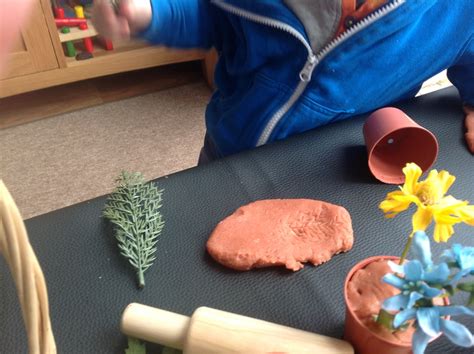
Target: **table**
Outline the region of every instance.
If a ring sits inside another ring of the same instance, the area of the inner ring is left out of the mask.
[[[111,228],[101,216],[106,197],[102,197],[27,220],[26,224],[31,240],[47,279],[53,328],[60,353],[123,353],[127,341],[119,330],[120,315],[128,303],[137,302],[189,315],[199,306],[207,306],[336,337],[342,336],[344,321],[343,285],[346,274],[358,261],[373,255],[399,255],[410,229],[409,214],[401,215],[391,220],[385,219],[377,204],[396,186],[381,184],[369,174],[362,132],[365,116],[337,123],[279,142],[195,168],[157,179],[156,183],[165,190],[162,212],[167,222],[158,244],[157,259],[146,275],[146,288],[137,290],[134,273],[118,252]],[[308,266],[296,273],[280,268],[271,268],[240,272],[229,270],[214,262],[204,249],[209,235],[217,223],[241,205],[264,198],[313,198],[345,206],[352,215],[355,240],[353,249],[318,267]],[[458,178],[450,191],[456,198],[474,201],[474,157],[467,151],[463,141],[463,114],[457,91],[450,88],[395,105],[437,135],[441,152],[433,168],[446,169]],[[25,351],[26,341],[15,291],[3,259],[0,263],[0,343],[5,353]],[[457,225],[453,241],[474,246],[474,231],[463,225]],[[464,352],[443,338],[430,345],[428,352]],[[471,317],[458,319],[474,331],[474,321]],[[436,244],[433,252],[438,255],[445,246]]]

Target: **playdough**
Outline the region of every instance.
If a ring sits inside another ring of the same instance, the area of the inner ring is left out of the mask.
[[[350,215],[345,208],[322,201],[306,199],[273,199],[257,201],[239,208],[231,215],[220,222],[213,231],[207,243],[207,250],[214,259],[225,266],[238,270],[248,270],[254,268],[283,265],[290,270],[296,271],[303,268],[303,262],[310,262],[314,265],[318,265],[331,259],[333,255],[350,250],[353,244],[353,233]]]
[[[366,267],[355,272],[347,288],[347,297],[349,301],[348,306],[352,307],[355,314],[363,324],[373,332],[386,339],[392,342],[410,345],[414,329],[411,325],[407,330],[393,332],[377,324],[374,320],[374,316],[377,316],[384,300],[399,293],[399,290],[382,281],[382,277],[386,274],[392,272],[385,259],[368,264]]]

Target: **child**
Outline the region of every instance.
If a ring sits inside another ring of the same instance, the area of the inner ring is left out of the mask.
[[[471,127],[474,119],[474,110],[468,105],[474,105],[474,1],[470,0],[335,0],[327,1],[305,0],[122,0],[114,12],[110,1],[97,1],[93,13],[98,31],[111,38],[135,35],[146,39],[152,43],[177,48],[216,48],[220,57],[215,73],[216,90],[206,110],[207,133],[200,161],[204,162],[257,146],[330,123],[371,111],[415,95],[425,80],[448,68],[448,77],[458,89],[465,104],[466,127]],[[472,127],[466,134],[470,149],[474,154],[474,132]]]

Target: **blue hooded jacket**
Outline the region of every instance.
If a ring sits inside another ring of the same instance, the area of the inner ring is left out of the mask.
[[[220,56],[215,73],[216,89],[206,111],[206,123],[208,135],[222,156],[231,154],[388,105],[395,101],[414,96],[425,80],[448,68],[448,77],[458,89],[464,102],[474,105],[474,0],[392,0],[335,38],[334,34],[341,15],[341,0],[325,1],[303,0],[152,0],[153,17],[150,26],[141,35],[152,43],[178,48],[216,48]]]

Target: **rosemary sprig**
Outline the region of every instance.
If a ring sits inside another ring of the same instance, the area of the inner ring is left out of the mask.
[[[144,343],[137,339],[130,337],[128,337],[128,347],[129,348],[125,349],[125,354],[146,354],[146,347]]]
[[[164,221],[159,209],[162,205],[162,196],[163,190],[158,189],[153,183],[145,183],[143,175],[139,173],[131,173],[123,171],[117,180],[118,185],[113,193],[109,196],[102,215],[109,220],[115,227],[115,234],[121,254],[128,259],[129,263],[135,268],[138,279],[138,284],[141,289],[145,284],[144,273],[153,263],[156,258],[156,245],[160,234],[164,226]]]

